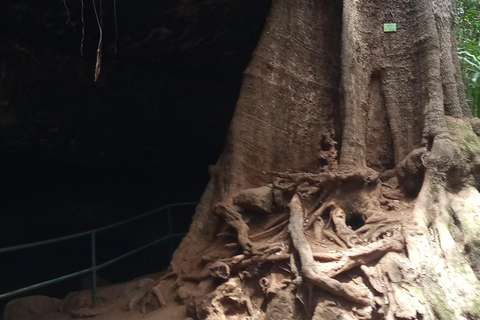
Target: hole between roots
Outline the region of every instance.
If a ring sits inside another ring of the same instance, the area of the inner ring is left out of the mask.
[[[331,143],[327,141],[327,136],[324,135],[321,140],[320,145],[322,151],[330,151],[332,147],[332,145]]]
[[[327,160],[323,158],[321,158],[319,162],[320,162],[320,165],[323,169],[323,167],[328,167],[329,163],[328,160]]]
[[[360,214],[351,214],[349,218],[347,218],[346,224],[352,228],[352,230],[356,230],[364,226],[365,222],[363,218]]]
[[[433,146],[434,141],[434,137],[432,136],[431,135],[428,139],[428,143],[427,148],[428,151],[432,151],[431,150]]]

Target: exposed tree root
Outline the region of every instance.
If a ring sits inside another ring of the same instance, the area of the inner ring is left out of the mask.
[[[349,284],[340,282],[327,276],[324,272],[320,271],[318,264],[314,261],[312,252],[309,244],[303,232],[303,210],[300,199],[298,195],[294,195],[290,203],[290,223],[289,228],[292,239],[293,245],[298,253],[301,261],[301,268],[303,275],[308,281],[324,290],[353,302],[359,303],[365,305],[370,305],[373,297],[369,289],[365,286],[356,286]]]
[[[322,216],[327,209],[329,209],[329,205],[332,203],[324,202],[318,209],[311,214],[307,224],[306,225],[305,229],[307,230],[311,228],[314,223],[318,220],[318,218]]]
[[[287,183],[285,184],[280,181],[275,182],[274,186],[280,189],[291,191],[296,187],[305,182],[307,182],[318,187],[322,187],[328,185],[330,186],[335,185],[341,182],[352,182],[373,183],[378,181],[379,177],[378,172],[369,168],[362,168],[352,167],[347,170],[341,171],[329,171],[318,173],[309,173],[301,172],[297,173],[283,172],[285,173],[277,172],[272,172],[271,175],[281,178],[286,179]]]
[[[292,192],[283,191],[286,200],[293,194],[288,205],[289,217],[283,213],[273,212],[267,219],[263,231],[249,236],[250,228],[242,213],[236,211],[232,205],[224,202],[215,204],[212,212],[226,222],[219,227],[216,245],[205,248],[197,268],[187,272],[178,270],[172,265],[172,275],[177,277],[176,284],[195,283],[207,283],[213,279],[224,282],[208,294],[198,294],[190,299],[190,305],[196,305],[195,316],[200,319],[217,320],[229,320],[244,317],[250,319],[277,319],[284,309],[294,313],[303,312],[310,318],[321,315],[320,308],[313,308],[321,302],[313,300],[315,290],[344,299],[342,303],[354,303],[357,307],[347,311],[342,307],[337,308],[336,314],[345,319],[372,319],[372,314],[383,312],[392,319],[397,316],[412,316],[407,310],[403,310],[401,304],[408,300],[405,289],[410,284],[404,281],[392,285],[390,275],[379,263],[375,268],[376,261],[385,259],[391,253],[404,251],[404,243],[400,219],[391,217],[382,211],[378,200],[381,196],[378,187],[378,174],[369,169],[358,169],[339,173],[325,172],[317,174],[286,173],[281,176],[293,180],[283,180],[282,185]],[[247,282],[256,279],[268,302],[262,312],[250,298]],[[161,306],[165,303],[158,287],[154,287],[144,299],[137,301],[143,309],[154,301]],[[352,213],[368,217],[364,225],[355,232],[348,224],[347,212]],[[356,191],[341,191],[341,181],[358,182]],[[284,274],[278,281],[269,270],[274,266]],[[300,196],[305,197],[309,209],[304,209]],[[229,233],[226,226],[234,229],[236,233]],[[308,184],[318,184],[310,190]],[[362,269],[363,280],[357,274]],[[238,316],[232,318],[233,312]],[[322,185],[329,183],[328,188]]]
[[[241,214],[228,205],[223,203],[218,203],[212,212],[224,218],[226,223],[232,227],[237,231],[238,239],[239,243],[242,247],[248,254],[255,250],[253,244],[249,238],[248,234],[249,228],[242,218]]]
[[[285,225],[281,231],[269,239],[268,241],[273,243],[281,240],[287,238],[288,234],[288,225]]]
[[[320,195],[310,209],[306,211],[306,215],[309,216],[315,216],[314,212],[319,210],[320,205],[324,204],[327,197],[331,192],[331,187],[328,186],[321,190],[321,191]]]
[[[343,256],[339,259],[334,259],[338,256],[332,256],[332,262],[319,264],[319,269],[323,271],[327,276],[333,277],[351,269],[357,266],[360,266],[382,257],[389,252],[401,252],[405,245],[397,233],[397,237],[384,239],[366,246],[362,246],[350,249],[342,252]]]
[[[347,246],[335,233],[325,229],[322,230],[323,237],[324,237],[337,245],[342,248],[346,249],[348,248]]]
[[[321,241],[323,238],[323,232],[325,223],[324,223],[323,219],[318,219],[314,222],[313,226],[315,238],[317,242],[321,242]]]
[[[332,202],[326,206],[330,206],[331,208],[330,214],[332,218],[333,223],[335,224],[336,232],[337,236],[350,248],[361,244],[362,242],[358,237],[353,230],[347,227],[346,222],[346,217],[345,212],[334,202]]]
[[[421,301],[411,293],[418,290],[416,282],[416,274],[410,262],[404,257],[395,253],[387,253],[376,266],[368,267],[362,264],[361,268],[371,285],[377,292],[382,293],[383,297],[378,297],[375,301],[379,308],[378,313],[384,316],[385,319],[421,319],[428,314],[424,306],[425,301]]]
[[[271,237],[277,234],[288,224],[288,220],[281,219],[280,222],[262,232],[261,232],[249,237],[251,240],[256,241]]]
[[[403,242],[397,233],[397,237],[388,238],[370,244],[366,246],[362,246],[343,251],[333,252],[315,252],[311,254],[314,260],[325,262],[319,265],[319,269],[324,270],[327,275],[332,277],[349,270],[355,267],[377,259],[389,252],[397,251],[398,252],[403,250],[404,246]],[[239,270],[251,265],[272,262],[285,261],[290,258],[290,253],[264,253],[266,254],[249,256],[241,255],[218,261],[226,264],[233,270]],[[208,268],[212,269],[212,266]]]
[[[242,314],[242,313],[246,316],[253,316],[255,312],[248,293],[243,290],[242,285],[239,278],[232,278],[220,286],[205,299],[210,303],[206,304],[199,304],[197,307],[197,317],[207,320],[227,320],[226,312],[231,312],[227,306],[232,308],[231,303],[236,304],[232,307],[235,308],[237,313]]]
[[[399,220],[390,218],[365,197],[354,194],[352,202],[358,201],[357,210],[371,210],[367,223],[355,232],[347,224],[347,217],[340,204],[345,204],[344,195],[329,188],[324,188],[322,192],[312,191],[302,185],[298,188],[298,182],[333,183],[349,180],[361,182],[360,186],[372,186],[372,182],[378,183],[378,175],[370,170],[353,170],[340,173],[323,172],[317,175],[309,174],[287,174],[283,176],[293,178],[294,189],[310,199],[310,210],[304,210],[299,194],[295,193],[289,203],[290,218],[286,221],[285,216],[273,216],[265,225],[265,231],[248,236],[250,228],[243,218],[242,214],[226,203],[218,203],[212,211],[236,231],[239,252],[231,257],[221,258],[207,253],[203,255],[203,261],[207,263],[200,271],[188,273],[177,273],[178,281],[193,281],[199,283],[210,278],[215,278],[226,282],[209,295],[199,298],[202,302],[196,303],[203,306],[197,313],[200,319],[222,320],[229,319],[225,312],[234,312],[228,308],[243,309],[244,315],[252,317],[250,308],[251,302],[246,298],[240,281],[256,278],[262,265],[275,265],[291,277],[280,282],[269,278],[258,278],[260,286],[267,295],[275,293],[263,315],[259,319],[270,319],[282,309],[293,309],[292,301],[296,300],[302,304],[307,315],[313,315],[312,300],[314,286],[315,287],[363,307],[342,316],[354,319],[371,319],[372,307],[382,308],[386,303],[384,299],[392,299],[385,290],[376,290],[386,284],[378,285],[365,265],[380,259],[390,252],[400,252],[405,248]],[[360,266],[365,271],[364,276],[371,289],[381,296],[374,296],[373,292],[361,281],[350,276],[351,282],[342,282],[334,278]],[[322,248],[326,240],[333,242],[332,246],[338,246],[340,250],[326,252],[318,249],[313,253],[310,242]],[[290,235],[291,245],[278,239]],[[240,289],[231,291],[233,282],[238,284]],[[235,243],[225,243],[228,248],[235,249]],[[305,235],[313,225],[313,235]],[[293,256],[298,254],[298,266]],[[283,185],[290,185],[285,179]],[[372,194],[372,198],[382,195]],[[368,190],[377,190],[374,186]],[[234,308],[232,301],[238,305]],[[346,204],[350,209],[352,204]]]
[[[427,267],[429,258],[438,264],[443,260],[431,255],[422,256],[421,242],[411,238],[428,236],[429,231],[419,230],[409,227],[404,229],[403,224],[410,223],[377,210],[369,216],[364,226],[355,231],[348,227],[345,212],[334,198],[340,195],[336,193],[328,196],[322,195],[322,201],[314,201],[314,206],[322,205],[308,216],[304,216],[305,210],[298,194],[294,194],[289,203],[290,215],[289,221],[282,216],[270,218],[267,230],[248,237],[249,227],[240,213],[227,204],[218,204],[214,210],[215,214],[222,217],[229,226],[236,230],[240,252],[227,258],[213,256],[207,252],[204,256],[205,266],[197,272],[176,274],[179,282],[188,281],[200,282],[208,279],[215,278],[225,282],[209,295],[200,297],[196,314],[199,319],[218,320],[234,319],[228,315],[236,312],[246,318],[257,319],[277,319],[283,310],[290,310],[290,315],[300,312],[295,306],[295,300],[304,306],[303,312],[313,319],[331,319],[335,316],[345,319],[435,319],[441,310],[437,302],[435,311],[424,306],[432,297],[431,292],[421,297],[418,282],[427,284],[431,290],[439,290],[432,281],[421,278],[418,270],[424,270],[431,276],[433,266]],[[438,213],[439,217],[430,216],[432,235],[438,234],[430,242],[439,244],[438,251],[448,259],[458,259],[457,251],[449,249],[449,241],[447,235],[448,213]],[[325,309],[328,300],[312,302],[313,287],[356,304],[358,308],[345,309],[341,304]],[[268,300],[263,314],[249,297],[250,293],[245,288],[247,279],[257,279]],[[280,281],[262,274],[262,270],[268,270],[274,265],[288,274],[287,278]],[[163,306],[162,299],[153,287],[150,295],[138,301],[143,311],[153,300]],[[322,247],[327,239],[338,245],[337,251],[312,250],[311,245]],[[409,239],[409,257],[413,263],[401,253],[404,249],[404,233]],[[455,207],[458,221],[466,221],[465,209]],[[333,277],[340,277],[348,272],[356,277],[349,282],[342,282]],[[273,241],[273,239],[285,236],[287,228],[291,239],[291,245],[284,241]],[[425,208],[425,200],[420,199],[417,208]],[[458,318],[455,312],[448,309],[453,318]],[[478,241],[475,235],[470,237],[470,241]],[[360,269],[364,280],[357,276]],[[292,257],[298,254],[299,263]],[[472,275],[466,268],[465,275]],[[458,281],[463,281],[461,276],[457,275]],[[313,314],[313,305],[318,305]],[[309,234],[310,226],[315,230]],[[457,199],[451,195],[452,202]],[[453,275],[450,269],[447,274]]]

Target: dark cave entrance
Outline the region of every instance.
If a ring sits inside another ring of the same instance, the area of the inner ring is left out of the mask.
[[[118,54],[112,53],[113,30],[106,27],[103,66],[99,81],[93,84],[93,71],[97,34],[88,17],[83,58],[78,53],[80,25],[77,4],[69,1],[72,22],[77,28],[65,24],[63,6],[56,7],[30,0],[23,0],[16,4],[6,3],[0,5],[0,52],[5,63],[0,62],[0,210],[2,217],[0,228],[0,247],[4,247],[53,238],[96,228],[138,215],[169,203],[198,201],[209,179],[208,166],[215,163],[223,149],[225,138],[239,92],[243,74],[264,24],[270,1],[243,1],[231,4],[232,8],[203,4],[183,16],[175,14],[175,9],[181,1],[144,1],[143,6],[133,2],[118,8],[119,33]],[[1,285],[1,293],[89,267],[90,259],[90,245],[88,239],[79,239],[68,243],[1,255],[1,274],[8,274],[10,279]],[[99,236],[98,259],[107,260],[141,245],[163,234],[167,225],[158,217]],[[121,282],[166,268],[170,259],[169,245],[150,249],[100,272],[99,276],[111,282]],[[81,289],[81,278],[27,293],[63,297],[67,292]],[[191,207],[177,211],[174,220],[175,232],[187,231],[194,211]],[[150,32],[159,29],[167,31],[162,35]],[[52,25],[45,25],[46,17],[53,21]]]

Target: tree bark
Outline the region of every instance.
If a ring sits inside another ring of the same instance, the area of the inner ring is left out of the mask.
[[[199,319],[278,319],[277,310],[290,310],[281,319],[480,319],[480,272],[476,264],[480,259],[480,196],[477,190],[480,164],[479,123],[472,116],[465,102],[456,52],[454,0],[375,0],[357,1],[275,0],[272,6],[262,37],[245,73],[242,89],[224,151],[216,165],[210,168],[211,179],[202,198],[188,234],[173,257],[170,270],[176,276],[180,302],[189,306],[190,317]],[[261,213],[232,205],[232,198],[244,189],[271,186],[273,203],[271,213]],[[226,282],[220,285],[209,272],[219,260],[229,270]],[[383,23],[397,23],[397,32],[384,32]],[[290,213],[288,224],[277,215]]]

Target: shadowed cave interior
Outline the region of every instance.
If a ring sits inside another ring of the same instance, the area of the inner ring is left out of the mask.
[[[239,92],[243,74],[261,31],[270,5],[269,1],[153,1],[119,2],[114,10],[114,1],[103,1],[103,48],[102,69],[98,82],[93,83],[98,30],[91,2],[84,2],[85,37],[81,52],[82,27],[81,2],[74,0],[61,1],[43,2],[24,0],[0,2],[0,169],[0,210],[2,217],[0,228],[0,248],[62,236],[110,224],[174,202],[198,201],[208,181],[208,166],[214,164],[221,152]],[[61,244],[2,254],[0,274],[9,274],[0,279],[1,293],[82,269],[90,267],[90,245],[88,237]],[[98,260],[107,260],[155,239],[167,232],[167,223],[158,215],[138,223],[98,235]],[[99,272],[99,276],[113,283],[160,271],[168,266],[170,251],[166,243],[147,250]],[[66,293],[82,288],[82,279],[74,279],[27,293],[63,297]],[[194,207],[175,211],[173,227],[175,232],[187,232]],[[115,33],[114,11],[116,11],[117,29]],[[359,222],[352,218],[352,227]]]

